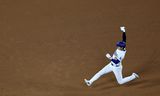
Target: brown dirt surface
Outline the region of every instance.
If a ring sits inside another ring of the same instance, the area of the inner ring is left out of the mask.
[[[160,65],[160,47],[159,43],[160,39],[160,16],[159,7],[160,1],[158,0],[81,0],[0,0],[0,96],[159,96],[160,88]],[[94,83],[91,87],[86,86],[83,80],[85,78],[89,79],[98,71],[110,62],[105,57],[106,52],[113,53],[116,47],[115,45],[118,40],[121,40],[121,33],[118,27],[124,24],[127,28],[127,53],[123,63],[124,71],[123,69],[124,76],[130,75],[133,72],[137,72],[140,76],[140,78],[124,85],[118,85],[113,74],[105,75]]]

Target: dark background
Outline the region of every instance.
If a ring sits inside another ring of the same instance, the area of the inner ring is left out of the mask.
[[[0,0],[0,96],[106,96],[159,96],[160,86],[160,66],[158,65],[160,62],[160,47],[159,43],[160,39],[160,11],[159,0],[80,0]],[[128,76],[133,72],[139,73],[140,78],[129,83],[121,86],[118,85],[113,74],[112,73],[104,76],[93,84],[91,87],[87,87],[84,83],[84,78],[90,78],[98,71],[110,62],[105,58],[105,54],[108,52],[112,54],[116,48],[115,44],[119,40],[121,40],[121,33],[118,28],[123,25],[126,25],[127,35],[127,53],[123,63],[124,71],[123,69],[124,76]]]

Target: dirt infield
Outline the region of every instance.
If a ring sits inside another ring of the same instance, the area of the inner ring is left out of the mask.
[[[137,1],[133,0],[132,1],[128,0],[1,0],[0,3],[0,96],[159,96],[160,86],[160,47],[159,43],[160,39],[160,15],[159,11],[160,7],[159,4],[160,4],[159,0],[141,0]],[[124,24],[127,28],[127,53],[123,63],[124,71],[123,69],[124,76],[130,75],[133,72],[137,72],[140,76],[140,78],[129,83],[121,86],[118,85],[113,74],[112,73],[104,76],[93,84],[91,87],[87,87],[84,83],[83,79],[85,78],[89,79],[98,71],[109,62],[105,57],[106,52],[113,53],[116,47],[115,45],[118,40],[121,40],[121,33],[118,28]]]

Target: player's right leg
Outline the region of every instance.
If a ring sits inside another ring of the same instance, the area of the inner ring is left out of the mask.
[[[121,84],[119,85],[126,83],[135,79],[139,77],[136,73],[134,73],[131,75],[127,77],[123,78],[122,73],[122,66],[116,68],[115,66],[113,69],[113,71],[117,80],[118,84]]]
[[[86,84],[89,86],[95,81],[101,77],[103,75],[108,73],[112,71],[111,68],[111,64],[110,63],[107,65],[97,73],[89,80],[87,80],[85,79]]]

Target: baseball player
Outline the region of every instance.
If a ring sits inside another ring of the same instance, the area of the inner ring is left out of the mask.
[[[126,52],[126,31],[124,26],[120,27],[120,29],[122,33],[122,41],[117,42],[116,47],[117,45],[117,48],[112,57],[108,52],[106,55],[106,56],[111,62],[102,69],[91,78],[90,80],[84,79],[85,83],[89,86],[91,86],[91,84],[103,75],[109,73],[109,72],[113,72],[115,76],[118,83],[119,85],[120,83],[120,85],[128,82],[134,79],[139,78],[139,76],[135,73],[131,73],[133,74],[127,77],[123,77],[122,74],[122,68],[123,68],[122,64],[122,60],[124,59]]]

